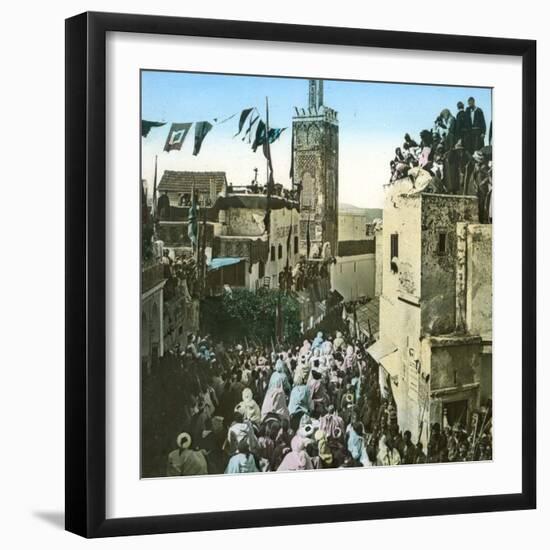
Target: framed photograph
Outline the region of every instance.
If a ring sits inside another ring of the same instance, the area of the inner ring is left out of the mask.
[[[83,536],[96,537],[526,509],[536,507],[535,280],[536,43],[525,40],[87,12],[66,20],[66,529]]]

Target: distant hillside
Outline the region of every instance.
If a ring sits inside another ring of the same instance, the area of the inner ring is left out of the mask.
[[[367,223],[371,222],[375,219],[382,219],[383,213],[383,209],[379,208],[365,208],[357,207],[353,205],[345,203],[339,203],[339,213],[348,213],[360,215],[365,215],[367,218]]]

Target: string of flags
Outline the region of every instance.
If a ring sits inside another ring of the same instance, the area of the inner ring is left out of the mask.
[[[275,142],[287,128],[271,128],[263,121],[257,108],[251,107],[242,110],[239,117],[237,133],[232,137],[240,136],[243,142],[247,141],[251,145],[252,151],[256,152],[258,148]],[[197,156],[207,135],[215,126],[223,124],[236,117],[238,112],[226,117],[218,117],[208,121],[186,122],[180,123],[172,122],[163,149],[166,153],[175,150],[180,151],[193,125],[194,125],[194,136],[193,155]],[[165,126],[167,122],[141,120],[141,134],[143,138],[147,138],[153,128]]]

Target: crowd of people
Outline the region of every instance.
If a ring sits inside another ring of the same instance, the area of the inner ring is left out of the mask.
[[[198,275],[198,268],[195,256],[189,251],[183,250],[172,258],[170,255],[169,250],[164,248],[162,241],[157,240],[153,244],[154,255],[157,260],[163,267],[163,277],[167,280],[164,288],[165,296],[170,296],[180,288],[188,300],[198,296],[200,282]]]
[[[210,339],[191,336],[185,350],[175,348],[162,359],[156,377],[144,384],[144,476],[168,476],[303,470],[348,467],[364,467],[433,462],[487,460],[491,459],[491,437],[486,424],[479,423],[473,433],[460,423],[453,426],[432,425],[427,447],[400,428],[396,404],[391,393],[381,391],[379,366],[366,354],[365,343],[338,332],[330,337],[318,332],[316,337],[297,346],[279,346],[274,349],[258,345],[236,345],[227,347]]]
[[[394,158],[390,161],[391,183],[409,177],[414,187],[418,180],[429,181],[434,192],[477,196],[479,200],[479,218],[482,223],[490,223],[492,219],[491,197],[492,193],[492,122],[487,135],[487,127],[484,114],[481,108],[477,107],[474,98],[469,97],[466,109],[462,102],[458,101],[456,115],[452,115],[450,109],[444,108],[435,120],[431,130],[425,129],[420,132],[418,140],[413,139],[409,133],[405,134],[402,146],[396,148]],[[420,178],[423,173],[430,178]],[[487,137],[488,145],[484,145]]]
[[[162,241],[154,241],[153,246],[154,256],[163,267],[163,275],[166,280],[165,291],[169,296],[179,288],[183,291],[185,296],[189,299],[198,296],[200,283],[196,258],[190,251],[182,250],[177,253],[174,258],[170,256],[170,251],[164,248]],[[309,261],[302,255],[293,267],[285,266],[279,274],[279,288],[285,291],[303,291],[316,285],[324,285],[328,291],[330,287],[330,266],[335,260],[331,257],[327,259],[314,255],[314,261]]]

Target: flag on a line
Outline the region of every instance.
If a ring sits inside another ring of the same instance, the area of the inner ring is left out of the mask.
[[[248,137],[248,143],[251,143],[251,137],[252,131],[255,125],[259,118],[259,115],[250,118],[249,123],[248,129],[247,129],[242,138],[242,141],[245,141]]]
[[[266,126],[264,122],[260,120],[257,125],[255,138],[252,146],[252,150],[256,153],[257,148],[264,143],[265,139],[266,130]]]
[[[203,141],[206,136],[210,131],[213,127],[211,123],[207,121],[201,121],[195,123],[195,137],[193,155],[195,156],[199,154]]]
[[[240,134],[242,130],[247,119],[254,109],[255,108],[247,108],[242,111],[240,116],[238,128],[238,132],[236,133],[234,137],[235,137]]]
[[[286,128],[270,128],[269,131],[269,142],[270,144],[275,142]]]
[[[193,123],[173,123],[171,127],[165,144],[164,151],[168,152],[172,150],[180,150],[189,131]]]
[[[266,125],[261,119],[256,130],[256,134],[254,142],[252,146],[254,153],[260,145],[264,147],[264,154],[266,150],[266,145],[271,144],[277,140],[286,128],[269,128],[267,131]],[[266,135],[269,137],[266,139]]]
[[[221,120],[219,120],[220,117],[213,118],[212,121],[217,125],[223,124],[228,121],[235,117],[237,113],[234,113],[229,116],[226,117]]]
[[[141,133],[142,137],[147,137],[151,129],[151,128],[164,126],[167,122],[160,122],[154,121],[142,120],[141,123]]]

